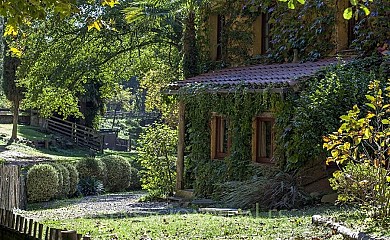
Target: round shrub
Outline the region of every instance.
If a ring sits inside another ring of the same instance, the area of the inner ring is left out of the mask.
[[[30,168],[27,174],[27,196],[29,202],[36,202],[47,201],[55,197],[59,185],[58,184],[59,180],[58,179],[58,174],[56,169],[52,165],[46,164],[40,164],[34,166]]]
[[[69,174],[69,190],[68,195],[69,197],[74,196],[77,191],[77,187],[79,180],[79,174],[76,168],[73,164],[67,163],[63,163],[62,165],[68,170]]]
[[[107,169],[107,182],[105,185],[106,190],[110,192],[115,192],[124,191],[128,186],[129,188],[131,177],[131,166],[129,162],[124,158],[120,156],[112,155],[108,155],[110,156],[106,156],[101,159],[105,164]]]
[[[51,164],[55,169],[57,173],[58,177],[58,184],[57,191],[55,197],[57,198],[61,198],[62,196],[63,180],[63,175],[61,169],[62,168],[57,165],[59,164]]]
[[[79,177],[80,179],[89,178],[94,178],[101,181],[101,182],[106,183],[106,180],[107,172],[105,164],[99,159],[98,159],[91,157],[86,157],[82,159],[77,163],[76,167],[79,173]]]
[[[130,184],[128,188],[130,190],[140,190],[142,188],[141,183],[141,175],[138,169],[133,167],[131,167],[131,179]]]

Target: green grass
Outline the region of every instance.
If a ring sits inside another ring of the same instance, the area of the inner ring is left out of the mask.
[[[49,139],[51,138],[51,134],[43,133],[45,132],[40,131],[39,127],[35,127],[26,125],[18,125],[18,137],[24,138],[32,141],[37,140],[44,140]],[[8,137],[12,136],[11,135],[12,129],[12,124],[0,124],[0,134],[4,134]]]
[[[45,221],[44,223],[52,227],[78,230],[79,233],[88,234],[94,239],[144,239],[148,238],[155,239],[343,239],[342,235],[338,234],[334,234],[330,228],[323,226],[316,226],[312,224],[311,219],[312,215],[318,214],[331,217],[336,221],[341,221],[346,222],[346,226],[356,231],[368,232],[376,236],[390,236],[390,229],[376,226],[374,222],[368,222],[362,215],[356,216],[356,209],[350,208],[326,207],[315,207],[300,211],[273,211],[260,213],[258,217],[250,216],[240,216],[234,217],[216,216],[208,214],[191,213],[164,215],[137,216],[133,217],[127,216],[123,213],[118,216],[109,218],[105,215],[94,218],[83,218],[55,221]]]
[[[86,156],[90,153],[89,150],[78,147],[74,147],[69,149],[63,149],[52,147],[48,149],[40,148],[35,148],[27,145],[23,143],[13,143],[8,145],[7,141],[4,139],[10,138],[12,130],[12,124],[0,124],[0,134],[7,136],[2,140],[0,142],[0,148],[3,150],[9,150],[19,152],[33,156],[51,159],[53,160],[60,161],[75,162]],[[25,125],[18,125],[18,137],[20,138],[27,139],[32,141],[39,140],[50,140],[53,135],[42,132],[38,127],[29,126]],[[113,151],[109,150],[105,150],[103,154],[97,154],[97,157],[101,157],[114,154],[122,156],[131,161],[135,159],[137,153],[121,152]]]
[[[316,227],[311,224],[311,214],[304,212],[276,212],[272,213],[264,213],[259,217],[245,216],[233,217],[215,216],[207,214],[187,214],[157,215],[142,217],[129,217],[118,219],[97,218],[91,219],[76,219],[61,221],[46,221],[45,224],[58,228],[77,229],[77,231],[84,234],[89,233],[93,239],[140,239],[148,237],[152,239],[279,239],[312,239],[316,237],[320,239],[343,239],[340,235],[332,236],[331,230],[323,227]]]

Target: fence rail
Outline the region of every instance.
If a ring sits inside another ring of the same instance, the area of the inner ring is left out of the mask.
[[[56,117],[52,117],[47,120],[47,129],[52,132],[56,132],[69,138],[75,143],[80,146],[89,148],[99,152],[103,150],[103,139],[100,133],[95,130],[91,128],[68,121]]]
[[[5,240],[26,240],[24,239],[33,240],[87,240],[91,238],[87,236],[82,237],[82,234],[77,234],[77,232],[73,230],[63,230],[49,227],[42,224],[34,221],[33,219],[29,219],[17,214],[13,213],[13,211],[0,208],[0,239]]]
[[[0,208],[7,209],[19,208],[20,209],[25,209],[26,201],[25,183],[24,178],[21,173],[21,169],[20,166],[10,165],[0,165]]]

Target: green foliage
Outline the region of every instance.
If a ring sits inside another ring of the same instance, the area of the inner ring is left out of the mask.
[[[357,202],[369,210],[370,213],[383,220],[390,216],[390,188],[388,184],[390,181],[389,164],[390,134],[390,106],[389,102],[390,94],[390,79],[388,79],[387,86],[383,91],[383,87],[378,80],[372,81],[369,86],[369,90],[366,96],[367,102],[362,110],[356,105],[347,114],[340,116],[342,123],[337,132],[330,134],[324,138],[324,148],[330,151],[331,155],[328,159],[328,162],[334,162],[341,166],[348,162],[349,164],[334,174],[334,178],[332,181],[333,187],[341,193],[339,199],[341,201],[353,201]]]
[[[141,134],[138,142],[139,146],[137,150],[139,153],[138,160],[142,167],[141,174],[142,187],[148,190],[150,196],[155,197],[165,197],[173,194],[175,187],[176,176],[175,178],[176,171],[175,167],[177,146],[177,130],[173,130],[169,126],[162,124],[154,124],[145,129],[144,133]]]
[[[105,186],[106,191],[111,192],[118,192],[123,191],[129,186],[131,179],[131,166],[129,162],[124,158],[120,156],[110,155],[102,158],[101,159],[102,162],[106,165],[107,171],[107,180]]]
[[[57,171],[52,165],[46,164],[38,164],[30,168],[27,174],[27,197],[29,202],[34,202],[47,201],[55,197],[58,191],[59,185],[59,180]]]
[[[63,163],[63,166],[68,170],[69,174],[69,191],[67,195],[70,197],[74,196],[77,191],[77,187],[79,180],[79,174],[76,168],[73,164],[67,163]]]
[[[84,158],[78,161],[76,167],[79,173],[79,176],[80,180],[86,178],[96,179],[102,182],[103,183],[105,183],[107,178],[107,172],[106,165],[99,159],[92,157],[84,157]]]
[[[369,81],[374,79],[379,76],[378,69],[381,61],[376,58],[366,58],[368,59],[357,60],[347,64],[330,67],[326,69],[316,77],[302,82],[300,96],[290,96],[279,115],[276,127],[281,130],[276,136],[277,142],[277,146],[282,146],[277,151],[285,154],[285,160],[284,167],[287,169],[295,169],[312,160],[319,156],[326,155],[322,147],[322,137],[328,133],[336,130],[339,126],[339,116],[343,114],[355,104],[363,104],[365,98],[364,96],[368,87]]]
[[[68,169],[61,164],[57,163],[55,163],[51,165],[57,170],[58,176],[59,181],[58,182],[59,185],[57,193],[56,198],[63,198],[68,196],[70,189],[70,177]]]
[[[84,177],[86,178],[81,178],[78,184],[78,191],[84,196],[98,195],[104,193],[104,189],[103,182],[93,177]]]
[[[131,190],[138,190],[142,188],[141,181],[141,175],[140,171],[136,168],[135,167],[131,167],[131,180],[128,189]]]
[[[186,106],[186,111],[188,135],[188,143],[185,145],[190,145],[190,153],[186,165],[186,172],[192,174],[195,180],[192,184],[195,190],[198,195],[209,195],[213,193],[216,185],[228,181],[241,181],[246,180],[254,175],[256,169],[252,163],[251,150],[252,122],[254,117],[266,111],[274,111],[283,105],[279,94],[272,94],[266,91],[263,93],[247,93],[245,86],[239,86],[228,94],[218,94],[205,91],[202,86],[194,86],[190,88],[184,89],[182,97]],[[229,121],[229,134],[234,137],[231,138],[230,156],[224,159],[223,161],[210,159],[210,121],[212,112],[224,115]]]
[[[56,170],[58,182],[58,188],[56,189],[56,193],[55,197],[58,198],[62,198],[63,196],[62,189],[63,191],[63,175],[61,169],[61,167],[57,164],[51,164]]]

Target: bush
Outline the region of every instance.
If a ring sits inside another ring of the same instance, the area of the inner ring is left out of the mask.
[[[107,181],[105,185],[105,189],[109,192],[115,192],[124,191],[128,186],[129,188],[131,177],[131,166],[129,162],[124,158],[120,156],[113,155],[109,155],[102,158],[102,162],[106,165],[107,173]]]
[[[76,167],[79,173],[79,177],[80,179],[89,178],[94,178],[100,181],[104,184],[106,183],[107,172],[105,164],[99,159],[98,159],[91,157],[86,157],[82,159],[77,163]]]
[[[77,187],[79,180],[79,174],[76,168],[73,164],[67,163],[63,163],[63,166],[66,167],[69,173],[69,189],[68,196],[70,197],[74,196],[77,191]]]
[[[141,183],[141,178],[139,170],[137,168],[131,167],[131,177],[130,184],[128,188],[130,190],[138,190],[142,188]]]
[[[144,170],[141,171],[142,175],[141,179],[143,188],[148,190],[150,197],[165,197],[172,194],[175,188],[176,173],[175,168],[177,144],[177,131],[172,129],[168,126],[163,124],[155,124],[148,127],[140,136],[138,141],[139,147],[137,147],[139,154],[139,161]]]
[[[378,192],[375,187],[379,184],[382,177],[386,178],[387,171],[383,168],[378,168],[372,165],[367,162],[362,164],[360,163],[349,162],[346,166],[342,168],[342,171],[337,171],[333,174],[333,178],[329,179],[331,186],[335,190],[339,193],[338,198],[339,202],[346,202],[355,203],[360,205],[371,204],[377,197]],[[388,186],[386,191],[389,191]]]
[[[103,183],[99,180],[95,178],[87,177],[83,178],[81,178],[78,185],[78,190],[83,196],[98,195],[104,193],[104,188]]]
[[[345,115],[340,116],[342,124],[336,133],[334,132],[323,138],[324,142],[324,148],[330,151],[330,157],[328,157],[327,162],[335,162],[342,170],[334,173],[334,179],[330,180],[333,188],[339,192],[339,200],[346,202],[353,202],[357,203],[366,210],[369,216],[375,216],[376,220],[388,223],[390,215],[390,189],[389,185],[390,179],[389,175],[390,145],[389,137],[390,133],[390,80],[389,78],[386,87],[377,80],[371,82],[366,96],[367,102],[365,108],[360,108],[356,105]]]
[[[58,190],[59,184],[58,173],[55,168],[51,165],[47,164],[34,165],[34,166],[30,168],[27,174],[27,197],[29,202],[36,202],[47,201],[55,197]]]
[[[56,194],[56,196],[54,197],[58,198],[62,198],[63,196],[63,171],[62,171],[60,166],[58,164],[52,163],[54,164],[51,164],[56,170],[58,178],[58,186]]]

